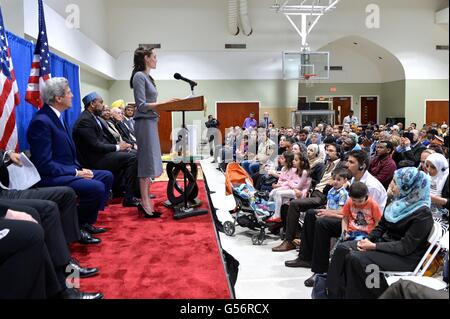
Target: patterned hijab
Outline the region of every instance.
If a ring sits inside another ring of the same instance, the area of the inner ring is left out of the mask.
[[[384,216],[387,221],[392,223],[396,223],[409,216],[423,206],[430,207],[431,203],[430,190],[430,179],[428,175],[414,167],[408,167],[397,170],[394,174],[394,180],[401,193],[396,197],[393,200],[385,209]]]

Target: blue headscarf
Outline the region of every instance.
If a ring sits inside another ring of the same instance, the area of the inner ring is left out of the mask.
[[[387,221],[392,223],[396,223],[409,216],[423,206],[430,207],[431,203],[430,190],[430,180],[428,175],[414,167],[408,167],[397,170],[394,174],[394,180],[401,193],[396,197],[393,200],[385,209],[384,216]]]

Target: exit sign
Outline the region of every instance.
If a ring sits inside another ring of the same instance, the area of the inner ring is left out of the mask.
[[[337,92],[337,88],[335,87],[330,87],[330,92]]]

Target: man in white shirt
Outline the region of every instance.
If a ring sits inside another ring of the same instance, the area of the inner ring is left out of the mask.
[[[353,176],[351,184],[357,181],[364,183],[368,187],[369,191],[369,195],[373,200],[379,204],[381,212],[383,211],[386,205],[387,199],[387,194],[386,190],[379,180],[372,175],[368,172],[369,164],[369,157],[365,151],[359,150],[361,151],[353,151],[349,153],[348,159],[346,164],[347,168]]]
[[[349,115],[344,118],[343,122],[344,126],[345,124],[349,124],[350,126],[354,125],[358,125],[359,124],[358,120],[356,116],[354,116],[354,112],[355,111],[351,110],[349,111]]]

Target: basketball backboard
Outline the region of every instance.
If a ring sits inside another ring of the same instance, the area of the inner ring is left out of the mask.
[[[283,53],[283,78],[286,80],[291,80],[296,79],[301,80],[305,80],[305,77],[317,80],[325,80],[329,79],[329,52],[285,51]]]

